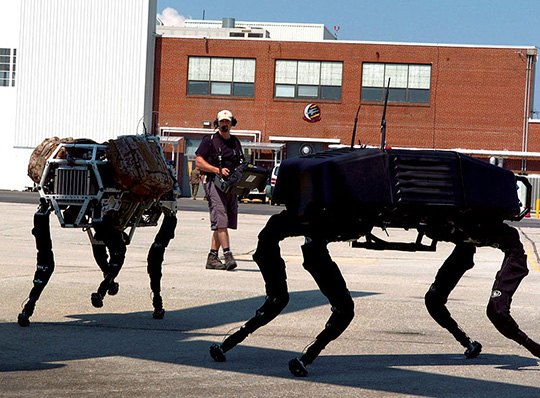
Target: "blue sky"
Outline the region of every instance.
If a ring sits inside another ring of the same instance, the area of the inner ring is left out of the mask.
[[[256,1],[232,0],[228,1],[206,0],[195,1],[177,0],[157,0],[158,14],[168,7],[175,9],[185,19],[202,19],[204,10],[205,19],[220,20],[225,17],[246,21],[313,23],[324,24],[332,32],[335,26],[339,26],[338,38],[342,40],[385,41],[403,42],[527,46],[540,47],[540,0],[375,0],[327,0],[295,1],[287,0]],[[535,110],[540,110],[540,79],[536,78]]]

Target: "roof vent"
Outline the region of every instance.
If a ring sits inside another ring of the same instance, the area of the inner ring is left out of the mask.
[[[235,28],[235,19],[233,18],[222,18],[222,28]]]

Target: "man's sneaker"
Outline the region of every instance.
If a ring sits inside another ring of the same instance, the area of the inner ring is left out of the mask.
[[[212,253],[212,252],[208,254],[208,256],[206,264],[206,269],[208,269],[225,270],[226,268],[225,264],[223,264],[219,258],[217,253]]]
[[[236,268],[237,264],[231,252],[229,251],[225,253],[224,252],[225,262],[225,269],[227,270],[231,270],[235,268]]]

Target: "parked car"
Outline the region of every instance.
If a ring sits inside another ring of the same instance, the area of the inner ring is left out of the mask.
[[[280,204],[276,202],[271,198],[273,197],[273,193],[277,179],[280,165],[278,163],[272,170],[265,191],[270,204],[272,205],[276,205]]]

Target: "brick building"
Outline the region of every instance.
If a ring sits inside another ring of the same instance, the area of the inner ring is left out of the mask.
[[[384,87],[390,78],[389,104],[386,115],[387,127],[387,145],[394,147],[479,150],[487,158],[491,153],[504,158],[504,166],[518,171],[540,171],[540,164],[534,158],[540,150],[540,125],[531,120],[532,98],[537,51],[535,47],[479,46],[334,41],[336,40],[300,41],[264,39],[168,37],[164,35],[156,40],[154,95],[154,126],[185,139],[180,152],[192,155],[202,132],[209,131],[216,112],[223,108],[231,109],[239,121],[237,129],[258,132],[254,137],[264,143],[286,143],[285,157],[293,157],[334,144],[350,145],[355,115],[360,105],[355,144],[380,145],[380,127],[384,98]],[[304,121],[304,111],[309,104],[317,105],[322,117],[319,122]],[[188,157],[183,163],[185,168],[193,158]],[[528,153],[528,162],[523,161],[524,152]]]

